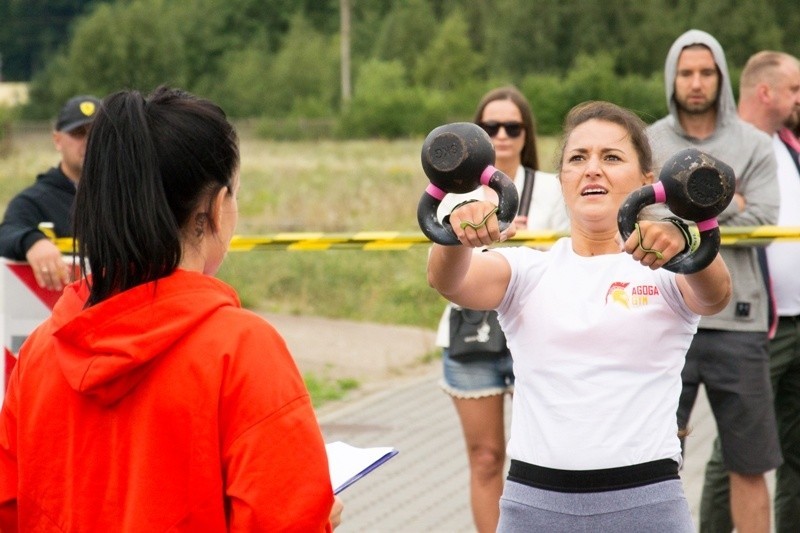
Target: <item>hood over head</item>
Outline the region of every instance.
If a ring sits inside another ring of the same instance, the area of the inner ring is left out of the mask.
[[[680,125],[677,114],[677,107],[673,98],[675,81],[677,74],[677,67],[679,56],[685,47],[695,44],[705,45],[711,52],[721,75],[717,107],[717,124],[721,125],[730,121],[737,116],[737,110],[724,51],[719,42],[710,34],[702,30],[692,29],[687,31],[676,39],[669,50],[665,63],[664,74],[667,103],[669,111],[676,125]]]
[[[84,305],[88,296],[88,288],[85,282],[77,282],[67,287],[53,310],[54,351],[68,384],[76,391],[106,405],[114,404],[135,388],[160,359],[163,354],[217,310],[227,306],[241,307],[235,291],[223,282],[196,272],[178,270],[169,276],[125,291],[86,309]]]

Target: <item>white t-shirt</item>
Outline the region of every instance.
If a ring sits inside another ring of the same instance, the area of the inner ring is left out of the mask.
[[[671,271],[647,269],[624,253],[587,257],[573,253],[571,238],[559,239],[549,252],[522,247],[495,249],[509,261],[512,273],[508,290],[497,312],[514,360],[515,388],[508,455],[512,458],[545,467],[568,470],[586,470],[625,466],[666,458],[681,459],[676,414],[681,388],[681,370],[700,317],[687,309]]]
[[[569,220],[562,194],[561,187],[557,175],[543,172],[536,170],[528,215],[527,230],[545,230],[568,231],[570,226]],[[447,194],[437,209],[437,216],[440,221],[451,212],[454,207],[465,200],[472,199],[483,200],[485,188],[481,186],[469,193],[461,194]],[[449,326],[450,306],[448,305],[441,317],[437,330],[436,345],[440,347],[449,347]],[[517,192],[521,195],[525,182],[525,170],[523,166],[519,166],[516,174],[513,179]]]
[[[778,242],[771,243],[766,249],[773,291],[779,316],[794,316],[800,314],[800,246],[800,242]],[[777,161],[777,171],[780,193],[780,205],[778,226],[800,227],[800,172],[792,159],[792,155],[776,134],[772,139]]]

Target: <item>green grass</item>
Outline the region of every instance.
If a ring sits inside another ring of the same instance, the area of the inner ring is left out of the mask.
[[[304,380],[312,400],[313,407],[319,407],[325,403],[337,400],[342,399],[348,391],[357,389],[361,384],[356,380],[351,378],[332,379],[327,377],[320,377],[314,374],[309,373],[304,375]]]
[[[422,139],[397,140],[276,142],[261,140],[241,130],[242,173],[238,235],[258,235],[279,232],[317,231],[326,232],[386,231],[418,232],[415,207],[427,183],[419,161]],[[371,322],[435,328],[445,301],[427,285],[425,270],[427,247],[417,246],[405,251],[363,251],[359,250],[289,251],[277,248],[250,252],[230,252],[218,276],[236,288],[245,306],[253,310],[298,315],[311,315]],[[11,151],[0,159],[0,206],[2,210],[14,194],[33,181],[35,175],[56,163],[59,159],[48,133],[19,135],[13,139]],[[306,376],[315,401],[347,391],[347,387],[323,377]],[[543,137],[540,142],[545,167],[549,164],[557,140]]]
[[[239,235],[259,235],[280,232],[318,231],[323,232],[389,231],[418,232],[415,207],[427,183],[419,161],[422,139],[347,141],[267,141],[256,138],[243,128],[241,133],[242,183],[239,199],[240,206]],[[245,306],[257,310],[298,315],[308,315],[435,328],[444,300],[427,285],[425,274],[427,247],[417,246],[405,251],[371,251],[336,249],[325,251],[289,251],[278,248],[248,252],[230,252],[218,275],[238,290]],[[56,163],[58,155],[47,132],[19,135],[13,139],[11,152],[0,158],[0,206],[2,210],[14,194],[33,181],[35,175]],[[545,166],[550,164],[557,140],[546,137],[539,140]]]
[[[239,234],[255,235],[283,231],[351,232],[360,231],[419,231],[416,221],[416,205],[427,183],[419,161],[422,139],[391,141],[378,140],[360,141],[270,142],[243,136]],[[405,251],[330,250],[319,252],[271,250],[252,252],[231,252],[220,272],[220,277],[237,287],[246,306],[273,312],[314,315],[382,323],[435,327],[445,301],[427,286],[425,275],[427,247],[415,247]],[[543,160],[549,163],[557,141],[551,138],[542,138]]]

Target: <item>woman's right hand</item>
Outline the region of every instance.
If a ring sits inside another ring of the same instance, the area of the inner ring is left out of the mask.
[[[477,201],[464,204],[456,208],[450,213],[449,220],[455,234],[463,246],[474,248],[488,246],[495,243],[504,241],[516,234],[516,225],[512,223],[501,233],[497,216],[497,207],[494,203],[487,201]]]
[[[63,259],[60,251],[54,243],[47,239],[41,239],[31,246],[26,254],[26,260],[30,265],[37,283],[41,287],[49,290],[60,291],[71,281],[70,269]]]
[[[672,223],[661,221],[642,221],[638,222],[638,229],[632,232],[623,245],[625,251],[644,266],[654,270],[661,267],[686,248],[686,242],[682,233]]]

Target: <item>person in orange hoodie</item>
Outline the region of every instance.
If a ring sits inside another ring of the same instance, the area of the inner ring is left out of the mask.
[[[340,518],[341,502],[333,496],[323,439],[305,385],[282,338],[265,320],[242,308],[234,289],[213,277],[225,255],[238,218],[239,155],[237,134],[219,106],[179,90],[161,87],[146,98],[136,91],[122,91],[105,98],[89,137],[82,180],[76,198],[75,232],[82,279],[68,286],[49,318],[26,340],[12,374],[0,416],[0,531],[196,531],[330,531]]]

